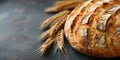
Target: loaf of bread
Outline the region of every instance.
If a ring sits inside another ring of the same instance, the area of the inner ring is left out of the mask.
[[[120,0],[90,0],[86,2],[77,6],[68,16],[66,21],[64,29],[65,33],[65,35],[67,38],[67,39],[72,47],[79,52],[85,54],[92,56],[103,57],[120,57]]]

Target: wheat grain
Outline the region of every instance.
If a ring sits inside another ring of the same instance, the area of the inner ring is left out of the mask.
[[[48,38],[40,48],[41,55],[43,55],[46,51],[52,44],[54,41],[54,36],[52,36]]]
[[[67,10],[63,10],[65,11],[62,11],[59,13],[53,16],[52,16],[43,22],[40,28],[45,28],[47,26],[56,19],[65,14],[68,14],[70,12]]]
[[[65,15],[62,19],[61,17],[61,21],[60,19],[56,24],[52,26],[50,30],[51,30],[51,31],[50,35],[55,34],[59,29],[65,22],[67,17],[67,15]]]
[[[45,10],[47,12],[57,12],[68,9],[72,9],[78,5],[78,4],[82,2],[80,1],[76,0],[78,1],[74,0],[76,1],[60,1],[56,3],[55,4],[54,6]]]

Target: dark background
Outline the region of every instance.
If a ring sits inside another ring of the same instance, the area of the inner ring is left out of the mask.
[[[0,60],[58,60],[59,58],[58,54],[49,53],[48,55],[41,57],[36,53],[40,53],[39,52],[34,50],[38,49],[41,44],[37,37],[43,30],[39,29],[39,27],[43,21],[52,15],[54,14],[48,14],[44,12],[44,9],[52,5],[56,0],[0,0]],[[115,58],[99,58],[87,56],[79,53],[72,49],[67,42],[64,44],[68,44],[66,46],[67,51],[67,55],[66,56],[62,55],[62,58],[69,60],[101,60],[105,59],[110,60],[119,60],[119,57]],[[50,52],[53,52],[53,48],[52,51]]]

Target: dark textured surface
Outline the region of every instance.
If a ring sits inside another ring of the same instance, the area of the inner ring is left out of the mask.
[[[0,0],[0,60],[58,60],[59,58],[58,54],[49,53],[49,55],[43,57],[39,57],[41,56],[36,54],[38,52],[34,52],[40,45],[41,44],[37,37],[42,31],[43,30],[39,30],[39,27],[42,22],[51,15],[44,12],[44,9],[50,6],[56,0]],[[103,58],[98,58],[86,56],[74,51],[69,45],[67,42],[66,50],[67,48],[68,56],[64,58],[68,59],[69,60],[94,60],[92,59],[101,60],[105,59]],[[112,59],[110,60],[120,59],[118,58],[110,58],[107,60]]]

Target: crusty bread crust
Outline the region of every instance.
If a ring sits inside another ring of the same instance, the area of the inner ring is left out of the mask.
[[[81,4],[76,7],[67,18],[67,20],[65,24],[64,31],[65,31],[65,35],[67,38],[67,39],[72,47],[79,52],[84,54],[100,57],[116,57],[120,56],[120,25],[120,0],[102,0],[104,1],[100,0],[101,1],[96,0],[92,1],[94,0],[90,0],[86,2],[81,5]]]

